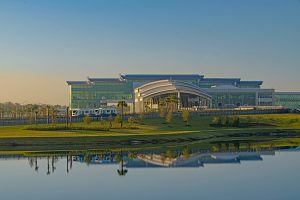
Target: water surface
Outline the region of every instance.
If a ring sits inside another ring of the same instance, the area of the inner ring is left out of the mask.
[[[267,200],[298,199],[300,195],[299,185],[300,175],[300,153],[295,149],[290,150],[267,150],[259,152],[225,152],[221,153],[199,152],[193,152],[186,156],[172,156],[168,158],[165,153],[138,153],[133,156],[124,152],[120,155],[107,154],[99,155],[83,155],[44,157],[2,156],[0,163],[0,199],[14,200],[21,199],[41,200],[66,199],[80,200],[85,199],[140,199],[144,200],[161,199],[221,199],[236,200],[240,199],[249,200],[258,199]]]

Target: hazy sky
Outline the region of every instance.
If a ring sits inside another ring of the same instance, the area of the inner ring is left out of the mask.
[[[9,101],[24,103],[35,103],[68,104],[68,89],[65,80],[85,80],[87,76],[94,77],[117,77],[119,73],[196,73],[203,74],[208,77],[240,77],[247,80],[264,80],[264,87],[271,87],[281,91],[300,91],[300,0],[194,0],[96,0],[71,0],[67,1],[61,0],[0,0],[0,102]]]

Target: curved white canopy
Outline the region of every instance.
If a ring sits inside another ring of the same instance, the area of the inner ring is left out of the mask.
[[[176,93],[180,92],[181,93],[193,94],[203,98],[206,99],[211,100],[211,96],[209,95],[203,90],[199,87],[190,83],[185,82],[181,81],[169,80],[159,80],[161,81],[156,81],[148,83],[136,88],[135,91],[135,96],[139,98],[149,98],[165,94]]]

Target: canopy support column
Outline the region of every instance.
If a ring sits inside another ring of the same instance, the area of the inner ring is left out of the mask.
[[[177,94],[178,102],[178,112],[180,110],[181,104],[180,92],[179,90]]]

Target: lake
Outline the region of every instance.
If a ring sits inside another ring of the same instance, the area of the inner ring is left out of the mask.
[[[298,199],[300,195],[299,185],[300,175],[300,149],[294,147],[286,149],[267,149],[258,151],[222,152],[197,151],[189,152],[158,152],[140,151],[133,153],[122,152],[118,153],[87,154],[45,156],[1,155],[0,164],[0,180],[1,184],[0,191],[0,199],[7,200],[27,199],[36,200],[71,199],[75,200],[90,199],[139,199],[143,200],[162,199],[221,199],[236,200],[241,199],[248,200],[258,199],[267,200]]]

